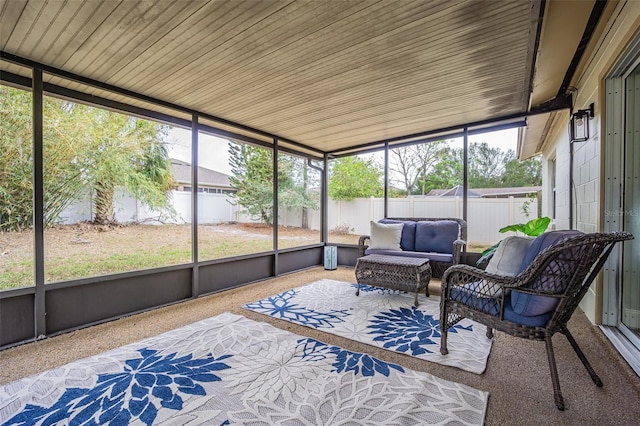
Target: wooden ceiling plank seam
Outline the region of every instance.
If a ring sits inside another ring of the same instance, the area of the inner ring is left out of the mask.
[[[417,108],[412,109],[412,111],[404,110],[406,114],[400,115],[404,121],[398,121],[391,119],[383,123],[374,123],[369,120],[357,120],[352,123],[353,126],[345,127],[348,131],[334,127],[326,127],[323,137],[334,139],[353,139],[354,136],[359,136],[371,138],[371,134],[383,131],[391,136],[384,137],[396,137],[403,136],[405,131],[410,127],[410,133],[424,131],[425,127],[424,122],[439,123],[435,128],[447,128],[455,125],[460,122],[472,122],[479,121],[485,116],[481,112],[471,111],[465,111],[465,119],[461,119],[461,110],[455,106],[451,106],[442,108],[433,114],[426,114]],[[510,111],[506,111],[505,115],[513,114],[523,112],[514,109]],[[400,132],[392,131],[400,128]],[[402,124],[394,125],[396,122]],[[453,121],[452,118],[456,120],[461,121]]]
[[[0,72],[6,72],[15,74],[21,76],[26,76],[30,78],[32,73],[32,69],[17,64],[5,61],[0,60]]]
[[[238,100],[235,96],[234,99],[234,106],[238,105],[238,108],[244,108],[245,106],[240,102]],[[445,62],[446,62],[447,59],[444,54],[440,56],[440,61]],[[334,71],[333,77],[335,77],[335,67],[329,66],[327,66],[328,71],[329,70],[333,69]],[[367,80],[361,76],[360,77],[359,75],[358,80],[363,82],[362,85]],[[512,52],[516,49],[513,49],[514,44],[510,44],[509,50],[507,51]],[[309,86],[307,82],[304,82],[305,91],[308,91]],[[264,97],[270,98],[274,94],[270,93],[266,93]],[[431,62],[428,64],[430,68],[431,67],[438,62]],[[210,98],[203,99],[204,103],[205,102],[212,100],[211,96]],[[392,58],[387,60],[392,61],[398,60],[394,57],[390,57]],[[330,83],[333,87],[336,84],[332,82]],[[287,87],[291,89],[291,85],[287,85]],[[482,39],[481,41],[480,39],[479,43],[483,43]],[[209,89],[211,88],[207,87],[207,91],[211,90]],[[319,89],[323,91],[326,89],[322,88],[324,89]],[[402,51],[399,54],[405,53]],[[447,47],[443,47],[444,50]],[[446,53],[443,50],[442,53]],[[438,72],[442,72],[440,71],[435,71]],[[396,55],[398,54],[397,52]]]
[[[167,52],[179,52],[174,56],[170,56],[169,69],[159,66],[155,66],[150,73],[146,74],[147,79],[159,85],[171,86],[171,76],[175,76],[175,81],[183,81],[185,75],[191,72],[191,68],[205,53],[216,49],[234,36],[242,22],[248,20],[248,16],[242,13],[243,8],[235,7],[229,7],[228,13],[222,14],[227,20],[212,33],[206,33],[200,30],[200,26],[193,25],[190,30],[180,32],[177,27],[178,35],[159,57],[158,55],[148,58],[158,64],[167,65]],[[249,17],[256,21],[263,19],[263,15],[267,15],[272,13],[273,4],[278,4],[271,2],[258,2],[261,8],[249,7],[249,3],[243,2],[239,5],[249,8],[248,12],[253,14]],[[125,77],[140,75],[139,69],[126,69]],[[194,19],[202,18],[198,23],[203,21],[211,15],[201,14],[203,16],[194,16]],[[119,84],[130,85],[130,80],[119,80]],[[151,85],[146,89],[153,94],[155,86]],[[197,37],[192,37],[191,31],[195,32]],[[135,66],[140,67],[140,60]]]
[[[464,114],[454,107],[444,110],[437,116],[422,114],[418,116],[402,117],[404,121],[398,121],[396,125],[394,120],[384,123],[373,123],[369,122],[355,123],[344,130],[336,130],[332,128],[323,128],[321,133],[316,131],[310,132],[311,136],[304,140],[309,144],[320,144],[324,147],[331,143],[337,143],[352,146],[376,140],[382,140],[403,137],[409,134],[419,133],[432,128],[439,129],[454,126],[459,123],[479,121],[487,117],[483,114],[474,112]]]
[[[242,11],[250,6],[240,2],[241,7],[234,7],[233,2],[215,3],[207,2],[203,6],[172,26],[162,37],[157,39],[153,46],[163,46],[158,49],[148,49],[115,73],[112,77],[113,81],[119,84],[130,84],[133,76],[140,75],[140,79],[137,83],[149,88],[156,84],[166,84],[167,76],[180,75],[182,70],[189,64],[198,61],[206,50],[212,50],[234,36],[234,28],[238,28],[238,21],[242,15]],[[264,13],[268,13],[268,8],[251,8],[255,20]],[[154,72],[144,74],[139,71],[152,67]],[[202,30],[205,28],[213,28],[209,32]],[[167,71],[166,66],[170,67]]]
[[[219,61],[222,63],[224,62],[226,66],[229,70],[228,72],[230,73],[235,72],[235,69],[227,63],[223,61]],[[243,57],[244,56],[234,55],[234,61],[237,62],[241,62]],[[190,82],[196,85],[202,84],[200,83],[202,82],[197,80],[192,82]],[[252,53],[247,53],[248,56]],[[186,83],[182,83],[185,85],[186,87]],[[231,53],[236,53],[235,51]],[[406,3],[402,3],[403,5]],[[218,78],[220,79],[220,75]]]
[[[169,19],[180,19],[181,13],[188,13],[189,9],[199,3],[193,2],[188,2],[186,7],[178,2],[159,2],[157,5],[149,7],[138,19],[130,21],[123,32],[128,36],[124,37],[119,37],[113,41],[91,65],[92,69],[105,69],[105,75],[100,77],[105,80],[109,79],[112,74],[122,68],[121,62],[129,62],[133,60],[144,50],[149,46],[149,39],[153,38],[157,39],[159,34],[166,28]],[[164,4],[165,8],[159,6]],[[178,9],[176,12],[171,9]]]
[[[130,28],[136,23],[141,22],[146,13],[155,9],[156,3],[152,0],[138,0],[133,2],[125,1],[119,5],[116,11],[120,10],[123,13],[115,13],[111,15],[117,18],[108,22],[109,25],[102,26],[102,35],[92,34],[92,47],[90,52],[85,51],[84,54],[89,56],[90,60],[81,60],[76,62],[73,66],[74,72],[81,75],[87,75],[93,78],[105,81],[104,75],[105,69],[101,66],[101,59],[107,56],[116,55],[120,55],[118,47],[126,43],[130,35]],[[134,33],[140,30],[136,29]]]
[[[473,71],[463,70],[454,72],[449,76],[442,76],[432,79],[427,83],[421,80],[419,75],[405,80],[401,84],[391,85],[382,80],[378,83],[380,87],[373,97],[369,86],[356,86],[351,90],[332,91],[326,95],[318,92],[322,97],[314,96],[310,93],[304,98],[298,97],[296,92],[289,95],[278,96],[272,95],[272,100],[279,105],[279,109],[285,108],[284,102],[288,99],[295,101],[294,108],[308,103],[317,104],[316,108],[325,107],[329,104],[348,102],[355,103],[362,99],[372,102],[386,102],[389,98],[401,98],[407,95],[402,90],[419,91],[430,91],[432,87],[437,87],[442,83],[450,82],[454,88],[450,89],[451,93],[457,93],[459,80],[472,77],[476,80],[473,84],[480,86],[483,80],[487,80],[493,76],[487,73],[484,78]],[[525,65],[511,64],[504,67],[503,71],[514,72]],[[257,99],[254,108],[257,115],[263,115],[266,111],[259,108],[261,99]],[[378,96],[384,98],[376,100]]]
[[[398,114],[398,111],[402,112],[412,108],[420,108],[424,111],[429,113],[437,110],[448,104],[463,105],[474,101],[478,102],[477,99],[449,98],[444,101],[436,100],[431,101],[433,98],[420,95],[408,100],[398,100],[390,105],[386,105],[375,107],[369,107],[367,115],[362,111],[365,107],[360,108],[326,109],[331,112],[322,115],[310,113],[296,118],[290,118],[286,114],[281,116],[276,115],[258,122],[258,124],[276,121],[280,122],[276,127],[281,134],[299,133],[305,130],[305,126],[318,127],[329,127],[333,125],[333,120],[337,120],[345,123],[351,123],[356,119],[363,117],[377,118],[379,122],[382,117],[389,119],[390,114]],[[513,108],[516,103],[502,104],[498,103],[498,99],[491,103],[494,108],[498,107],[502,109],[507,108]],[[508,85],[503,92],[508,93]],[[430,106],[425,108],[425,104]],[[444,96],[448,96],[445,92]]]
[[[357,101],[359,95],[363,94],[370,98],[371,94],[390,96],[394,97],[394,91],[409,87],[426,89],[427,90],[433,87],[440,87],[441,84],[450,82],[450,91],[455,94],[458,84],[463,83],[470,79],[474,79],[478,81],[468,83],[480,86],[488,80],[496,77],[496,73],[486,72],[473,66],[465,67],[455,67],[448,75],[442,74],[435,76],[424,76],[420,67],[416,67],[413,73],[404,79],[401,75],[392,83],[384,79],[373,80],[371,85],[352,85],[351,88],[346,88],[342,90],[332,91],[324,96],[328,99],[333,99],[338,98],[343,102],[352,98]],[[500,78],[519,78],[521,73],[515,72],[525,65],[514,61],[502,65]],[[307,92],[307,98],[316,96],[308,96],[323,94],[320,90],[317,94],[313,92]],[[376,87],[375,92],[371,92],[371,87]],[[399,94],[395,97],[401,97],[405,94]],[[386,100],[382,99],[377,102],[383,102]],[[290,99],[297,99],[295,96]]]
[[[262,32],[268,32],[264,37],[256,36],[238,39],[237,35],[222,46],[222,52],[209,51],[206,55],[215,55],[215,63],[224,64],[223,68],[220,72],[216,72],[216,66],[212,67],[208,64],[207,57],[203,55],[201,63],[196,62],[192,63],[194,74],[204,76],[188,81],[180,80],[179,84],[172,88],[177,92],[183,92],[191,86],[197,87],[210,80],[210,74],[216,75],[216,79],[222,79],[234,71],[234,64],[241,64],[256,56],[256,50],[264,49],[264,45],[270,49],[276,49],[280,45],[288,42],[289,38],[287,34],[288,29],[294,29],[302,27],[307,31],[311,30],[298,23],[305,20],[304,14],[300,15],[293,13],[289,13],[282,19],[273,14],[249,27],[243,33],[250,31],[254,34]],[[277,27],[277,31],[268,31],[273,27]],[[311,2],[317,6],[323,2]],[[163,92],[158,92],[157,96],[164,96]],[[303,6],[304,4],[297,1],[296,5]],[[255,43],[254,39],[260,39],[260,43]],[[245,46],[254,47],[250,50]]]
[[[369,37],[368,33],[360,31],[355,35],[358,37],[353,37],[353,30],[349,29],[350,32],[344,31],[346,34],[333,28],[340,22],[350,18],[354,18],[358,14],[353,14],[340,21],[335,21],[323,28],[304,37],[305,44],[299,50],[304,52],[305,55],[312,54],[316,57],[319,55],[319,51],[327,46],[334,45],[333,40],[344,43],[348,43],[348,48],[350,48],[355,44],[359,44],[360,40],[367,40]],[[282,47],[268,57],[272,57],[279,52],[283,57],[290,58],[289,62],[300,63],[299,58],[291,59],[295,53],[289,49],[285,51]],[[319,37],[318,43],[309,46],[308,39],[315,36]],[[304,72],[304,70],[300,70],[299,65],[290,71],[291,73]],[[279,73],[281,68],[290,68],[286,62],[275,74]],[[380,26],[371,26],[375,29],[381,30]],[[348,49],[345,47],[338,49],[338,52]],[[330,50],[331,55],[335,54],[337,50]],[[234,74],[240,71],[238,69],[233,69]],[[286,45],[291,47],[296,42]],[[264,74],[260,73],[261,78],[265,78]],[[392,22],[392,19],[388,19],[387,22]],[[329,31],[329,34],[325,34],[324,31]],[[278,62],[277,57],[273,62]],[[406,5],[406,3],[401,4]]]
[[[396,127],[391,126],[382,128],[376,132],[371,132],[371,128],[363,127],[352,130],[348,137],[332,138],[331,139],[337,147],[332,149],[327,148],[327,152],[338,151],[347,148],[383,143],[385,141],[400,141],[416,139],[413,135],[418,134],[432,133],[429,131],[425,132],[424,118],[414,122],[413,133],[407,133],[397,134],[400,132],[392,132]],[[455,124],[444,125],[441,127],[435,127],[435,129],[450,132],[463,129],[466,126],[460,122],[455,122]],[[469,117],[468,121],[461,122],[473,123],[481,121]],[[451,110],[451,114],[459,118],[459,114],[455,110]],[[438,120],[439,124],[447,121],[451,124],[451,120]],[[369,139],[377,134],[378,139]],[[361,131],[354,135],[353,133],[359,130]],[[403,127],[401,131],[408,130]],[[514,113],[509,115],[520,114]],[[341,143],[338,141],[346,141]]]
[[[110,78],[114,83],[125,87],[131,85],[131,81],[139,76],[143,70],[147,70],[146,77],[149,81],[155,81],[164,80],[163,73],[179,74],[185,65],[195,60],[190,54],[200,54],[205,47],[212,49],[215,47],[215,40],[221,36],[231,37],[235,22],[241,14],[243,9],[249,7],[248,3],[242,2],[235,8],[231,2],[217,3],[208,2],[204,7],[191,15],[175,26],[156,43],[162,45],[161,49],[145,51],[133,62],[114,73]],[[215,31],[207,33],[201,30],[205,27],[214,27]],[[252,9],[257,15],[263,10],[259,8]],[[260,2],[260,6],[270,4],[267,2]],[[168,63],[173,68],[165,68]],[[168,56],[167,52],[174,53]]]
[[[434,131],[428,131],[411,134],[405,134],[394,137],[387,136],[377,140],[359,144],[351,138],[342,143],[340,148],[332,149],[327,145],[325,145],[328,153],[336,152],[340,152],[346,149],[352,149],[357,150],[361,148],[385,142],[391,142],[396,140],[400,141],[405,140],[415,139],[415,135],[426,134],[432,134]],[[499,117],[492,119],[487,119],[475,121],[468,121],[466,126],[485,124],[492,122],[504,122],[505,119],[522,118],[525,113],[515,113],[505,116]],[[440,132],[451,131],[465,127],[465,124],[456,124],[454,125],[440,128],[436,127]],[[336,139],[332,139],[333,146],[335,146]],[[369,133],[368,136],[372,136]]]
[[[401,85],[392,85],[397,81],[401,81],[401,79],[394,80],[396,73],[390,73],[385,76],[378,76],[375,81],[366,74],[359,74],[353,71],[351,80],[343,82],[340,86],[334,81],[329,80],[306,86],[301,88],[289,86],[285,94],[287,96],[298,96],[297,91],[305,98],[310,98],[320,94],[326,97],[339,95],[348,89],[349,93],[353,93],[357,94],[359,86],[365,89],[373,84],[384,89],[381,92],[394,90],[410,84],[419,84],[421,79],[433,80],[439,77],[431,77],[428,72],[422,71],[420,65],[412,68],[407,66],[406,71],[422,75],[411,78]],[[248,104],[246,95],[240,97],[232,96],[233,102],[230,109],[225,109],[225,113],[232,114],[239,110],[244,109]],[[254,97],[253,107],[256,108],[262,103],[269,100],[273,102],[280,100],[280,94],[274,93],[260,93],[259,96]],[[201,101],[206,102],[212,101],[216,98],[206,97]],[[445,76],[444,71],[436,71],[441,77]],[[513,61],[508,61],[507,64],[513,64]],[[464,67],[456,67],[460,69]]]
[[[356,89],[361,88],[361,90],[352,90],[347,93],[344,89],[327,91],[330,86],[322,86],[317,89],[318,94],[322,94],[326,97],[331,99],[335,102],[343,102],[355,96],[356,101],[358,96],[371,98],[367,85],[358,85],[353,87]],[[406,79],[402,85],[397,85],[393,86],[381,80],[375,84],[385,85],[381,90],[377,91],[375,95],[385,95],[387,94],[392,96],[396,93],[397,98],[405,95],[396,92],[406,87],[410,87],[414,90],[421,87],[422,77],[417,75],[411,79]],[[440,77],[430,79],[428,86],[437,86],[459,75],[465,77],[469,75],[469,69],[462,68],[446,76],[442,75]],[[319,102],[312,91],[305,91],[305,95],[315,103]],[[503,71],[509,71],[519,65],[511,63],[503,68]],[[254,108],[257,108],[262,100],[261,98],[256,98]],[[272,100],[280,101],[280,98],[274,96],[274,94],[270,94]],[[295,88],[291,88],[291,92],[295,92]],[[260,111],[259,114],[265,113]]]
[[[101,46],[107,45],[112,41],[111,36],[112,27],[122,22],[129,15],[133,13],[132,10],[142,3],[121,0],[116,6],[103,16],[98,17],[101,22],[93,28],[89,28],[89,33],[81,40],[79,44],[74,45],[75,50],[68,55],[60,68],[78,75],[83,75],[89,78],[94,78],[91,73],[84,73],[84,71],[102,52]]]
[[[44,6],[43,4],[36,4],[33,2],[27,2],[24,8],[21,12],[11,34],[6,43],[6,48],[13,51],[19,51],[22,44],[23,44],[24,40],[30,33],[34,31],[34,26],[38,16]]]
[[[27,0],[2,0],[0,4],[0,23],[3,23],[0,26],[0,47],[2,50],[6,49],[7,44],[12,37],[20,19],[20,17],[23,13],[27,5]]]
[[[451,35],[451,31],[447,31],[449,27],[447,24],[443,24],[442,28],[444,35],[436,34],[436,39],[440,39],[446,41],[446,37],[455,37],[455,35]],[[398,34],[398,39],[402,41],[407,40],[414,40],[413,33]],[[421,27],[417,28],[413,28],[417,34],[424,33],[424,29]],[[428,37],[434,37],[432,33],[434,28],[432,25],[429,29]],[[293,71],[292,69],[284,64],[283,68],[287,67],[289,73],[294,73],[298,70],[294,69]],[[262,81],[267,77],[262,74],[260,76]],[[291,56],[292,52],[288,51],[285,55]],[[350,56],[353,54],[349,51],[346,55]],[[503,26],[504,26],[504,23],[497,23]],[[428,39],[423,42],[428,43]],[[394,47],[396,47],[397,43],[394,43]],[[316,49],[306,49],[311,50],[316,51]],[[323,44],[326,44],[326,41],[323,41]],[[212,85],[211,89],[215,88]],[[446,35],[447,32],[450,35]],[[307,71],[303,69],[302,71]],[[481,35],[481,33],[478,34]]]
[[[206,83],[209,91],[216,86],[216,82],[222,82],[222,86],[217,86],[220,87],[228,86],[228,85],[223,77],[218,75],[216,79]],[[257,71],[262,77],[266,77],[264,70],[265,67],[271,67],[271,64],[273,64],[273,60],[269,59],[267,63]],[[286,47],[293,46],[296,42],[289,42],[288,44],[277,49],[273,54],[269,55],[269,58],[272,58],[274,54],[284,51]],[[278,63],[278,69],[272,71],[272,74],[278,74],[280,69],[287,67],[287,64]],[[312,52],[315,54],[317,49],[313,46],[310,46],[305,49],[308,52]],[[264,56],[258,60],[254,59],[251,63],[261,62],[264,63],[263,59],[266,60]],[[246,63],[242,64],[242,69],[246,69],[249,64],[247,61]],[[233,70],[234,77],[238,75],[238,68]],[[315,35],[326,26],[319,30],[314,32]],[[284,54],[286,55],[290,54],[289,50]]]
[[[345,102],[350,101],[356,102],[359,99],[377,104],[388,103],[390,98],[407,99],[406,96],[415,95],[416,90],[420,85],[421,80],[420,76],[415,76],[415,82],[412,80],[407,80],[403,86],[395,86],[381,89],[376,93],[376,97],[370,95],[368,87],[364,87],[357,93],[358,97],[354,98],[355,92],[350,92],[343,96],[339,93],[335,95],[330,96],[326,102],[322,105],[316,106],[319,102],[317,98],[311,97],[309,101],[297,102],[297,98],[292,98],[294,104],[290,107],[285,107],[282,99],[278,99],[280,107],[277,109],[277,113],[284,114],[288,108],[296,110],[299,114],[306,104],[314,105],[316,109],[325,108],[330,104],[341,105],[347,108],[352,108]],[[442,76],[437,79],[433,79],[427,87],[435,86],[442,88],[445,83],[455,82],[459,79],[461,83],[468,79],[469,74],[467,69],[461,69],[446,76]],[[258,110],[256,115],[267,118],[268,109],[263,110]],[[466,84],[476,86],[481,85],[479,78],[476,78]],[[451,96],[452,93],[451,84],[445,89],[437,89],[444,90]],[[467,87],[455,86],[458,89],[468,92]],[[510,67],[505,67],[504,71],[510,71]],[[517,68],[517,65],[510,65]],[[431,94],[436,92],[430,91]]]
[[[373,120],[369,117],[355,119],[350,122],[339,125],[327,125],[321,127],[322,138],[314,137],[319,132],[317,128],[310,129],[306,132],[302,129],[297,129],[296,136],[311,143],[317,143],[324,142],[328,139],[342,138],[353,139],[352,133],[362,128],[362,132],[357,135],[369,137],[382,129],[388,133],[392,129],[401,129],[398,133],[390,133],[390,136],[402,136],[407,130],[411,132],[424,130],[427,126],[423,123],[428,122],[438,128],[450,126],[458,122],[478,121],[486,115],[481,112],[471,111],[461,111],[459,107],[453,106],[444,106],[435,112],[429,113],[417,107],[402,110],[387,116],[384,122]],[[507,114],[521,112],[517,108],[503,111]],[[415,128],[410,128],[413,122],[417,124]],[[368,131],[369,136],[365,136]],[[396,125],[393,123],[401,123]]]
[[[75,19],[81,23],[72,27],[65,25],[61,25],[60,34],[58,42],[51,45],[49,49],[45,52],[40,62],[49,64],[55,67],[63,68],[71,56],[76,52],[87,37],[104,21],[105,17],[109,16],[118,5],[118,1],[108,2],[97,2],[89,0],[83,2]]]
[[[82,16],[86,13],[90,16],[91,14],[89,2],[83,0],[78,7],[78,2],[70,2],[60,3],[62,6],[55,18],[49,22],[47,30],[43,31],[38,41],[33,44],[29,52],[25,52],[25,57],[35,57],[42,58],[46,57],[48,52],[56,48],[54,46],[64,46],[68,43],[64,39],[66,34],[67,38],[71,32],[67,30],[67,26],[68,22],[73,21],[82,20]],[[96,8],[92,7],[92,11],[95,12]]]
[[[411,33],[407,34],[399,34],[398,39],[402,41],[413,40],[412,34]],[[353,52],[348,50],[344,51],[344,55],[349,58],[353,57]],[[421,25],[417,25],[415,28],[416,32],[424,32]],[[335,62],[342,63],[346,62],[342,59],[336,58]],[[331,73],[335,73],[335,66],[330,66]],[[212,90],[215,88],[215,84],[209,86],[207,90]],[[229,84],[226,84],[227,90],[231,90],[236,89],[233,87],[229,88]],[[242,86],[246,87],[246,83],[242,81],[238,83]],[[443,31],[447,28],[447,24],[442,24]],[[260,76],[260,80],[265,79],[265,76],[261,74]],[[302,69],[304,70],[300,70],[303,76],[306,70]],[[372,51],[373,55],[373,49],[363,49],[368,51]],[[306,49],[309,51],[314,51],[317,49]],[[281,68],[285,68],[287,64],[283,64]],[[450,35],[450,37],[454,37],[458,35]],[[223,79],[219,79],[219,81],[224,81]],[[432,30],[433,26],[431,26],[430,31]],[[288,55],[291,52],[287,52]]]
[[[411,105],[396,109],[385,109],[379,112],[372,108],[368,109],[364,108],[350,114],[345,111],[339,111],[331,116],[327,116],[312,122],[305,120],[300,121],[308,123],[308,126],[314,126],[321,123],[324,128],[331,127],[331,120],[338,119],[347,123],[353,123],[359,119],[368,118],[376,118],[383,114],[388,120],[391,115],[395,115],[408,116],[406,111],[418,108],[422,111],[432,113],[427,108],[425,111],[424,102],[418,101]],[[291,130],[295,130],[299,135],[306,127],[299,124],[295,124],[290,126],[278,126],[280,132],[285,132]],[[435,106],[432,111],[438,111],[443,109],[444,104],[438,102],[438,99],[430,104]],[[455,100],[452,103],[459,111],[461,108]],[[505,92],[509,85],[505,83]],[[447,96],[445,91],[442,96]],[[403,105],[408,104],[399,102]],[[346,120],[342,118],[346,116]]]
[[[217,64],[224,64],[224,68],[233,68],[232,61],[238,61],[243,60],[253,54],[253,50],[247,49],[246,45],[256,45],[248,35],[260,31],[261,26],[277,27],[278,31],[268,31],[268,36],[263,37],[260,43],[261,46],[272,46],[271,40],[282,36],[282,32],[286,25],[296,20],[296,13],[289,13],[279,20],[275,18],[281,10],[294,5],[301,7],[299,2],[292,2],[245,27],[241,26],[239,30],[213,50],[209,49],[200,52],[199,57],[184,68],[189,74],[195,76],[193,79],[181,79],[176,77],[176,84],[172,86],[174,93],[187,91],[191,87],[199,87],[203,81],[207,81],[214,75],[220,78],[216,70]],[[166,85],[159,90],[153,91],[154,95],[161,97],[166,96]],[[315,5],[320,2],[311,2]],[[155,85],[149,89],[154,90]],[[208,59],[212,59],[213,65]]]
[[[43,44],[43,40],[48,39],[49,43],[57,38],[55,35],[49,34],[54,32],[54,26],[57,20],[58,21],[65,10],[68,3],[64,2],[45,2],[43,7],[34,24],[37,27],[43,29],[37,33],[33,32],[23,39],[24,45],[21,45],[21,49],[27,57],[34,57],[34,52]]]
[[[171,38],[177,28],[183,25],[192,17],[202,11],[207,4],[209,4],[208,0],[188,1],[188,7],[184,7],[182,3],[177,2],[172,4],[180,9],[178,13],[174,14],[170,14],[172,20],[163,24],[160,30],[149,30],[150,26],[146,28],[147,32],[146,37],[135,45],[137,46],[126,56],[118,59],[116,63],[110,64],[111,73],[108,79],[114,84],[119,84],[118,79],[118,75],[126,75],[126,70],[136,66],[150,54],[152,55],[156,52],[155,48],[165,44],[167,38]]]
[[[425,135],[432,135],[436,133],[445,133],[460,130],[466,126],[470,126],[474,127],[481,126],[485,126],[490,123],[504,122],[507,120],[520,119],[524,113],[518,112],[501,116],[497,118],[466,121],[460,121],[460,114],[457,109],[453,109],[450,114],[446,116],[442,114],[438,117],[438,124],[432,127],[438,130],[425,131],[419,129],[424,129],[424,118],[419,116],[419,126],[416,126],[416,131],[410,134],[405,133],[395,136],[384,135],[389,133],[389,126],[386,126],[383,131],[377,132],[381,137],[373,142],[370,140],[357,145],[357,141],[351,139],[347,143],[347,148],[367,146],[386,142],[403,141],[419,138]],[[372,134],[371,129],[367,130],[364,126],[362,134],[370,138]],[[458,120],[451,124],[452,120],[446,118],[451,116]],[[442,117],[450,123],[448,125],[443,124]],[[429,122],[433,121],[430,116]],[[328,153],[332,151],[327,148]],[[332,141],[336,141],[335,137]],[[461,124],[466,122],[468,124]]]
[[[377,132],[372,132],[365,127],[351,130],[349,134],[343,134],[339,137],[331,137],[331,141],[339,145],[350,147],[369,144],[372,140],[376,141],[387,140],[409,140],[414,138],[408,138],[405,131],[409,130],[408,135],[426,133],[430,132],[424,132],[426,120],[424,118],[411,121],[412,127],[405,127],[389,126],[377,129]],[[479,116],[470,116],[461,121],[453,121],[449,118],[454,115],[460,120],[458,112],[451,109],[449,114],[439,117],[436,121],[439,125],[434,129],[446,129],[453,132],[452,128],[460,132],[464,126],[459,123],[482,121],[475,119]],[[377,136],[377,139],[370,138]],[[433,121],[427,120],[431,123]]]
[[[469,103],[473,101],[479,102],[477,99],[448,99],[444,102],[429,102],[429,98],[423,97],[418,97],[411,104],[401,101],[396,102],[397,108],[388,107],[384,106],[376,108],[371,108],[368,113],[360,112],[360,109],[350,110],[331,110],[331,114],[324,114],[321,118],[316,115],[311,114],[307,117],[301,117],[296,120],[290,119],[286,116],[274,117],[270,120],[265,120],[262,122],[267,123],[279,119],[282,124],[274,125],[281,134],[289,134],[292,132],[299,134],[307,129],[307,127],[316,128],[326,128],[331,127],[337,123],[343,123],[348,124],[364,117],[379,122],[383,119],[389,120],[393,116],[398,115],[401,117],[407,115],[406,111],[415,108],[419,108],[426,113],[432,113],[439,110],[448,105],[455,105],[459,110],[464,111],[459,104]],[[514,102],[506,103],[499,103],[499,99],[495,99],[491,104],[493,109],[501,109],[514,108]],[[425,108],[425,102],[426,100],[431,108]],[[419,102],[422,98],[423,102]]]

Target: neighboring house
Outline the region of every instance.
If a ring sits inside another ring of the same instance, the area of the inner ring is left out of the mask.
[[[526,197],[536,197],[539,192],[543,188],[540,186],[534,186],[530,187],[498,188],[472,188],[467,191],[467,197],[474,198],[500,198],[517,197],[521,198]],[[455,196],[463,197],[464,190],[461,184],[455,187],[450,189],[434,189],[428,192],[426,196],[448,197]]]
[[[569,11],[574,14],[571,20],[546,21],[536,61],[536,72],[532,87],[531,110],[543,113],[528,117],[528,126],[520,131],[518,155],[523,159],[542,154],[543,162],[542,214],[553,216],[557,229],[577,229],[587,232],[623,230],[633,233],[636,239],[615,249],[600,279],[596,281],[581,303],[581,307],[593,324],[601,324],[604,332],[640,375],[640,237],[640,99],[640,1],[597,2],[593,11],[600,9],[601,15],[578,10],[572,2],[550,2],[550,14]],[[568,129],[572,116],[580,110],[586,110],[586,116],[573,119],[576,124],[582,119],[588,131],[582,141],[571,141]],[[546,107],[563,101],[573,108],[544,113]],[[568,30],[568,24],[582,21],[581,29]]]
[[[226,194],[231,194],[237,191],[232,187],[229,179],[229,175],[210,169],[202,167],[198,167],[198,192]],[[186,191],[188,192],[192,190],[192,169],[191,164],[177,159],[171,158],[171,172],[177,184],[176,191]]]

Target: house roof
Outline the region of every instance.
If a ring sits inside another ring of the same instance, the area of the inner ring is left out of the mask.
[[[5,61],[0,61],[0,70],[5,79],[12,75],[30,77],[30,68],[15,63],[44,65],[45,90],[56,86],[174,116],[190,124],[194,112],[203,113],[198,122],[243,134],[271,143],[274,135],[282,139],[282,147],[293,141],[322,152],[333,152],[355,146],[479,122],[528,111],[543,0],[518,1],[485,1],[444,0],[433,2],[421,0],[315,0],[149,2],[101,0],[52,1],[34,0],[0,1],[0,50]],[[125,89],[125,93],[110,93],[109,87]],[[73,81],[60,77],[59,69],[68,77],[81,77]],[[229,121],[247,126],[241,128],[231,127]],[[575,2],[577,7],[589,8],[584,2]]]
[[[198,182],[200,186],[206,186],[224,188],[230,188],[232,187],[229,180],[229,175],[206,168],[202,167],[198,167]],[[174,178],[178,183],[190,185],[192,181],[191,178],[191,173],[192,169],[191,164],[177,159],[171,158],[171,171]]]
[[[464,196],[464,189],[462,185],[458,185],[450,189],[433,189],[428,192],[425,196],[453,197],[460,197]],[[481,195],[474,190],[469,189],[467,192],[467,197],[480,197]]]
[[[530,187],[520,187],[498,188],[474,188],[468,190],[468,197],[495,198],[513,196],[521,196],[541,191],[542,187],[540,186],[534,186]],[[457,196],[462,197],[464,193],[462,186],[459,185],[451,189],[434,189],[428,192],[426,196]]]

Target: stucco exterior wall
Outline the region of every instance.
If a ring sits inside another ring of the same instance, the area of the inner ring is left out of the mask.
[[[604,142],[605,80],[612,67],[638,31],[640,27],[640,1],[618,2],[615,9],[603,27],[599,37],[592,41],[593,46],[588,57],[583,58],[583,67],[572,83],[578,91],[574,93],[574,110],[585,109],[593,102],[595,107],[594,117],[590,121],[590,137],[588,141],[573,144],[573,177],[570,183],[571,169],[571,148],[568,135],[569,111],[564,111],[556,114],[542,152],[545,159],[556,159],[556,229],[569,229],[571,225],[569,217],[570,186],[573,186],[573,227],[588,233],[602,230],[603,210],[603,186],[601,178],[603,174],[603,161],[602,157]],[[600,323],[601,311],[601,285],[596,281],[581,303],[581,308],[593,323]],[[551,173],[545,173],[543,179],[543,199],[551,200],[550,186]],[[546,214],[551,215],[551,206],[549,202],[544,206]]]

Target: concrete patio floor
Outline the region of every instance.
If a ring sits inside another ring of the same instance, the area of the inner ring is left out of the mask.
[[[479,375],[413,358],[268,317],[242,309],[241,305],[323,278],[354,282],[354,269],[342,267],[334,271],[316,268],[259,282],[232,290],[143,313],[13,348],[0,352],[0,383],[6,383],[157,334],[228,311],[259,321],[267,322],[300,335],[308,336],[355,351],[365,352],[389,362],[397,363],[412,369],[428,372],[444,379],[463,383],[490,393],[486,421],[486,425],[634,425],[640,418],[640,379],[613,348],[599,328],[591,324],[581,311],[577,310],[569,324],[569,328],[604,383],[604,387],[599,388],[594,385],[564,336],[554,335],[554,345],[562,390],[566,406],[565,412],[558,411],[554,405],[551,382],[544,343],[515,338],[499,332],[495,336],[486,371]],[[439,293],[439,281],[433,280],[430,285],[430,293]]]

